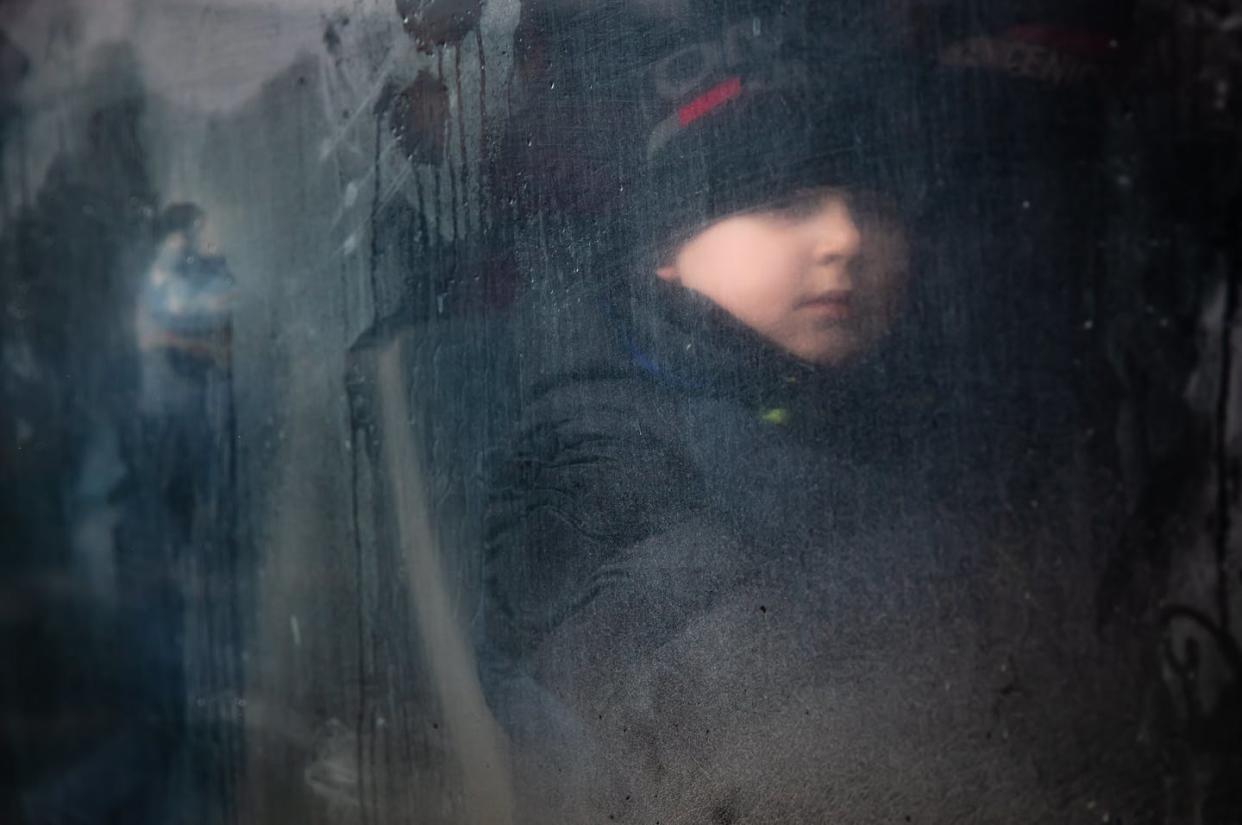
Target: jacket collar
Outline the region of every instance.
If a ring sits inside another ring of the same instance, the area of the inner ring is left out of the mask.
[[[890,369],[882,352],[847,367],[821,367],[796,358],[758,335],[698,293],[652,278],[650,282],[609,296],[609,314],[620,322],[622,342],[633,364],[659,381],[691,394],[736,398],[777,423],[785,418],[782,410],[797,408],[809,403],[821,410],[848,408],[874,401]]]

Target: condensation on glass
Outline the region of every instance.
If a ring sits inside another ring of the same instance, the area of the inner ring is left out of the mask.
[[[1240,645],[1238,216],[1242,5],[1223,0],[0,0],[0,641],[0,821],[19,823],[355,823],[1236,822],[1242,815],[1242,649]]]

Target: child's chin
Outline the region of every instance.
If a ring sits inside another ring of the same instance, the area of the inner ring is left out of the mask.
[[[842,368],[847,367],[859,360],[861,356],[861,352],[857,350],[853,350],[846,352],[833,352],[820,354],[813,358],[808,360],[813,364],[820,367],[829,368]]]
[[[847,366],[860,358],[870,349],[870,345],[857,333],[838,330],[833,333],[830,339],[817,341],[807,346],[790,350],[797,356],[808,363],[824,367],[842,367]]]

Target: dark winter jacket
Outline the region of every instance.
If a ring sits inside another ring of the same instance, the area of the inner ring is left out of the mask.
[[[481,674],[495,713],[510,733],[525,822],[1086,822],[1125,809],[1136,782],[1128,772],[1136,719],[1109,691],[1115,663],[1095,666],[1088,563],[1066,528],[1066,483],[1045,480],[1039,488],[1058,500],[1014,503],[1015,465],[988,455],[1020,443],[1003,425],[1005,404],[956,382],[935,364],[935,351],[902,334],[865,363],[843,371],[816,370],[778,352],[690,293],[657,284],[639,295],[578,287],[543,296],[530,306],[521,361],[524,412],[493,487],[487,527],[486,596],[478,619]]]

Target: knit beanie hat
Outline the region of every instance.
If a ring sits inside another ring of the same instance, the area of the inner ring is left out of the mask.
[[[623,200],[637,244],[658,244],[693,231],[719,218],[781,200],[803,189],[827,187],[880,192],[901,207],[915,208],[925,184],[928,130],[919,120],[918,68],[909,61],[855,44],[826,42],[795,26],[792,18],[752,16],[723,21],[651,63],[637,79],[638,111],[630,144],[618,146],[619,154],[629,159],[631,196]]]
[[[544,219],[579,221],[595,240],[608,233],[632,252],[659,246],[723,216],[780,199],[799,189],[826,186],[880,191],[901,206],[913,206],[926,182],[923,164],[931,134],[919,121],[921,64],[854,31],[822,8],[768,0],[670,2],[663,4],[588,2],[567,11],[535,15],[518,42],[526,84],[498,169],[519,202]]]

